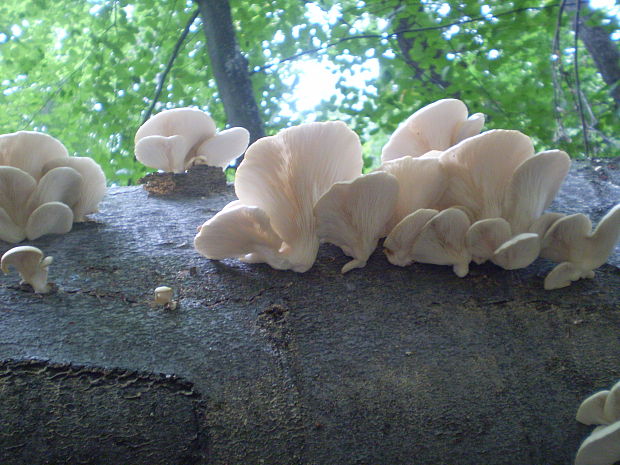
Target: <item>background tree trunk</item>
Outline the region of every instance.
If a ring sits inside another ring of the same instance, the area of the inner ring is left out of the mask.
[[[208,51],[219,93],[230,125],[244,127],[249,130],[251,142],[265,136],[263,122],[254,95],[248,69],[248,61],[241,53],[237,43],[228,0],[195,0],[200,9]]]

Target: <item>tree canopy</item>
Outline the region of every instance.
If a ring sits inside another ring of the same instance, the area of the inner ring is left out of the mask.
[[[253,2],[230,0],[230,29],[235,36],[241,72],[247,75],[265,134],[308,120],[343,119],[364,139],[368,167],[375,163],[387,138],[399,123],[420,107],[440,98],[455,97],[466,102],[471,111],[487,114],[486,128],[519,129],[533,138],[539,150],[561,148],[574,157],[619,155],[619,149],[620,67],[617,37],[619,26],[617,15],[570,1],[477,0],[408,2],[401,0],[343,0],[339,2],[287,0]],[[215,59],[221,35],[205,33],[205,29],[219,27],[218,21],[203,21],[211,14],[202,1],[160,0],[3,1],[0,9],[0,134],[21,130],[45,131],[62,141],[73,154],[92,157],[102,165],[110,181],[121,184],[133,183],[148,170],[133,159],[133,135],[147,115],[169,108],[192,105],[211,113],[219,128],[236,123],[221,79],[218,84]],[[298,111],[294,91],[307,60],[316,60],[337,77],[335,87],[315,110]],[[369,78],[360,86],[360,75]],[[368,67],[378,72],[363,74]]]

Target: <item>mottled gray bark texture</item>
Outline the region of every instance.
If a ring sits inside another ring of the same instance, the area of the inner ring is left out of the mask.
[[[620,49],[617,43],[612,40],[609,31],[602,27],[590,24],[594,12],[589,7],[586,1],[582,1],[579,25],[579,36],[593,60],[604,81],[610,87],[610,94],[614,100],[616,108],[620,108]],[[566,8],[572,15],[576,15],[577,2],[567,4]]]
[[[228,0],[193,0],[199,5],[209,55],[219,94],[224,106],[229,125],[244,127],[250,132],[251,143],[265,135],[262,119],[255,98],[248,68],[248,62],[239,49]]]
[[[567,465],[592,428],[574,421],[579,402],[594,391],[607,388],[620,378],[620,258],[617,254],[590,279],[556,291],[543,291],[543,278],[554,265],[541,259],[524,270],[506,271],[492,265],[474,266],[463,280],[446,267],[419,264],[405,268],[391,266],[379,249],[365,267],[343,276],[338,272],[347,259],[335,246],[323,245],[313,268],[303,275],[230,260],[215,263],[200,256],[191,247],[196,228],[233,198],[231,188],[214,192],[174,190],[171,196],[148,196],[141,186],[110,189],[95,222],[76,225],[70,234],[45,237],[31,243],[55,258],[49,273],[58,290],[44,297],[24,290],[15,274],[0,277],[0,461],[3,465],[52,463],[247,464]],[[618,160],[597,168],[576,163],[552,210],[568,213],[586,212],[596,221],[620,198]],[[180,306],[174,310],[150,306],[154,287],[170,285]],[[11,247],[0,242],[0,254]]]

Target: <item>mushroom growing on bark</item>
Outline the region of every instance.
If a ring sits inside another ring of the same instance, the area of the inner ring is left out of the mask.
[[[398,197],[394,213],[388,224],[389,231],[393,228],[406,216],[420,209],[433,208],[438,204],[446,188],[447,178],[437,158],[415,158],[407,156],[384,162],[379,169],[392,175],[398,180]]]
[[[405,266],[414,262],[441,265],[451,265],[456,275],[460,277],[466,276],[469,271],[469,266],[472,256],[466,244],[466,234],[471,224],[469,219],[465,212],[458,208],[450,208],[439,212],[429,209],[421,209],[408,216],[400,222],[388,236],[384,244],[389,261],[394,264]]]
[[[314,263],[319,245],[314,207],[319,198],[336,182],[352,180],[361,174],[362,164],[361,146],[358,136],[343,123],[335,122],[310,123],[285,129],[278,134],[260,139],[251,145],[237,171],[235,179],[235,189],[239,202],[223,210],[203,225],[195,239],[195,247],[203,255],[211,259],[237,258],[248,263],[265,262],[277,269],[289,269],[299,272],[306,272]]]
[[[137,159],[146,166],[168,172],[181,173],[195,164],[204,164],[224,168],[245,151],[249,142],[249,133],[245,128],[235,127],[217,133],[214,121],[208,114],[200,110],[191,108],[179,108],[177,109],[165,110],[149,118],[137,131],[135,137],[135,154]]]
[[[11,249],[2,256],[0,263],[0,268],[5,274],[9,272],[9,267],[12,266],[16,269],[22,278],[22,282],[30,284],[36,293],[47,293],[51,289],[47,282],[48,272],[48,266],[53,262],[53,257],[45,257],[42,251],[36,247],[28,246],[19,246]]]
[[[575,465],[612,465],[620,460],[620,381],[608,391],[600,391],[587,398],[579,407],[576,418],[579,422],[590,425],[600,425],[595,428],[589,437],[584,440],[579,449],[575,461]]]
[[[382,161],[387,161],[406,156],[419,157],[433,150],[443,151],[465,139],[479,133],[484,123],[484,114],[477,113],[468,118],[468,111],[466,106],[462,101],[455,99],[443,99],[426,106],[417,111],[401,124],[392,135],[382,150]]]
[[[92,159],[81,157],[69,157],[63,145],[51,136],[34,132],[19,132],[0,136],[0,239],[12,243],[20,242],[26,238],[33,240],[43,235],[53,233],[59,234],[71,231],[72,223],[86,220],[85,215],[95,212],[106,191],[106,180],[102,170]]]
[[[444,152],[440,157],[440,161],[448,177],[448,187],[441,202],[443,209],[457,204],[466,207],[474,216],[473,221],[491,218],[504,218],[511,226],[512,234],[518,234],[527,232],[532,223],[540,217],[553,200],[570,166],[570,160],[567,154],[558,150],[554,150],[535,154],[531,139],[518,131],[506,130],[491,130],[465,140]]]
[[[595,269],[604,264],[613,250],[620,237],[620,203],[609,211],[601,220],[593,233],[590,219],[582,214],[576,214],[563,217],[554,222],[549,228],[544,237],[542,243],[541,256],[560,263],[549,274],[545,279],[545,289],[556,289],[568,286],[574,281],[583,278],[593,278]]]
[[[386,236],[389,231],[388,223],[393,214],[397,201],[399,186],[397,179],[393,176],[385,172],[376,172],[361,176],[352,181],[339,182],[333,185],[319,200],[314,208],[317,224],[317,232],[320,240],[332,243],[341,248],[345,254],[355,259],[343,266],[341,272],[345,273],[355,268],[365,267],[368,258],[376,248],[379,239]]]

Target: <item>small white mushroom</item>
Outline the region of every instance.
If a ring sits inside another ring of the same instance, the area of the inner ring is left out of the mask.
[[[332,243],[341,248],[345,254],[355,259],[342,266],[343,274],[355,268],[365,267],[368,258],[376,248],[378,240],[388,234],[388,222],[392,216],[396,205],[399,187],[397,179],[393,176],[385,172],[375,172],[355,178],[355,180],[336,183],[323,195],[315,205],[314,210],[317,221],[317,232],[320,240]]]
[[[47,282],[48,268],[53,261],[53,257],[45,257],[42,251],[36,247],[28,246],[20,246],[11,249],[2,256],[0,264],[0,269],[5,273],[9,273],[9,266],[13,266],[22,277],[23,282],[30,284],[36,293],[49,293],[50,287]]]
[[[582,402],[577,412],[576,418],[579,422],[591,425],[601,425],[594,429],[592,433],[581,445],[576,456],[575,465],[611,465],[620,460],[620,381],[608,391],[600,391],[590,396]]]
[[[135,136],[135,155],[140,162],[147,166],[169,172],[180,173],[196,164],[205,164],[224,168],[233,160],[244,152],[249,142],[249,133],[245,128],[236,127],[217,133],[214,121],[208,114],[200,110],[191,108],[178,108],[164,111],[153,116],[138,129]]]
[[[173,289],[167,286],[160,286],[155,289],[154,292],[155,297],[153,303],[154,305],[158,305],[163,306],[169,309],[173,310],[177,307],[177,302],[172,300],[173,294]]]
[[[584,441],[579,448],[575,460],[575,465],[612,465],[620,460],[620,420],[610,425],[597,427]]]
[[[419,157],[432,150],[443,151],[463,140],[480,132],[484,123],[484,114],[477,113],[468,118],[468,111],[466,106],[462,101],[455,99],[443,99],[428,105],[417,111],[401,124],[392,135],[382,150],[382,161],[387,161],[406,156]]]
[[[541,256],[560,263],[550,273],[545,279],[544,289],[555,289],[568,286],[573,281],[584,278],[593,278],[595,269],[604,264],[613,250],[620,236],[620,204],[612,208],[601,220],[593,233],[590,219],[582,214],[569,215],[555,221],[544,236],[542,243]]]

